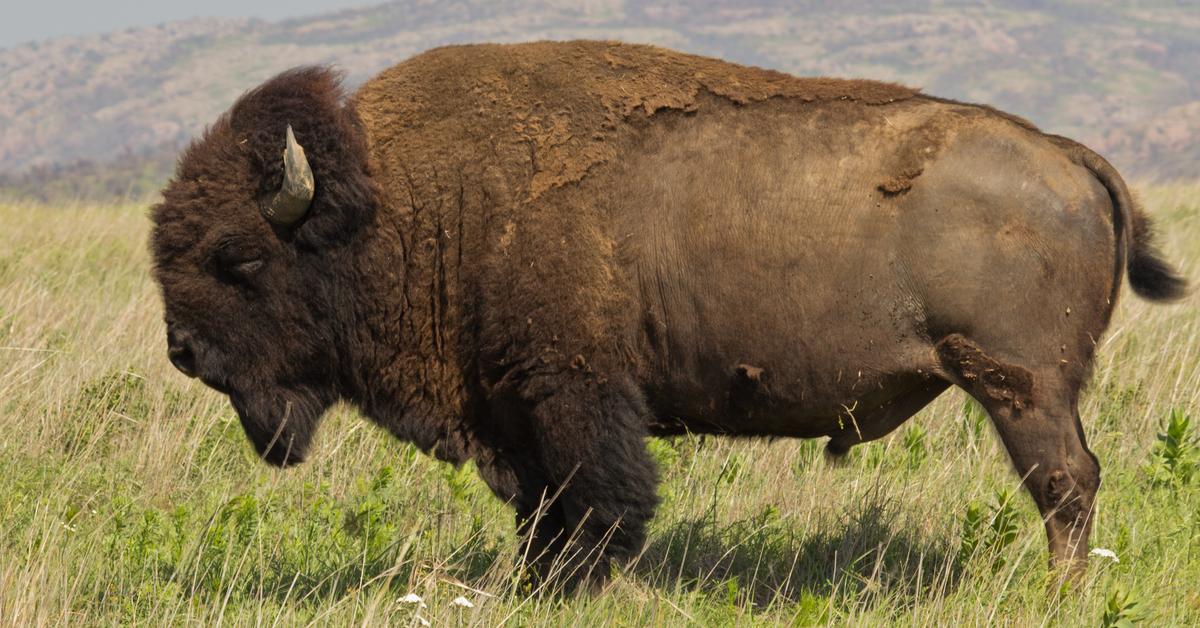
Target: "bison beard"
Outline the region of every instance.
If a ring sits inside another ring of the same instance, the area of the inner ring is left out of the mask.
[[[637,555],[656,504],[657,472],[644,437],[691,432],[755,436],[828,437],[831,456],[889,433],[953,384],[983,403],[1045,520],[1052,559],[1077,571],[1084,563],[1100,467],[1084,442],[1077,400],[1127,269],[1136,292],[1155,301],[1180,297],[1185,283],[1154,253],[1148,222],[1111,166],[1089,149],[990,108],[936,99],[894,84],[801,78],[653,48],[605,41],[438,48],[384,71],[347,98],[333,73],[317,67],[288,71],[245,95],[185,152],[154,216],[153,249],[177,367],[227,391],[256,450],[270,464],[285,466],[302,461],[324,411],[339,400],[356,405],[372,422],[454,465],[473,459],[493,493],[513,506],[533,573],[549,585],[604,582],[610,564]]]
[[[333,399],[323,399],[317,394],[307,390],[297,391],[276,389],[264,394],[229,391],[229,398],[237,413],[244,431],[260,457],[267,462],[278,467],[286,467],[303,462],[322,415],[332,403]]]

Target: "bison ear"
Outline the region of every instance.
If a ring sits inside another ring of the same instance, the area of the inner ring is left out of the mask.
[[[373,222],[379,201],[379,193],[369,170],[365,142],[362,138],[343,135],[348,141],[326,154],[320,154],[313,148],[309,154],[313,161],[312,173],[314,186],[308,208],[293,225],[276,231],[303,248],[318,249],[342,245],[355,239],[358,233]],[[302,194],[295,202],[297,207],[301,205]]]
[[[370,171],[366,134],[352,101],[342,89],[339,75],[328,68],[308,66],[289,70],[269,80],[240,98],[230,112],[229,122],[243,152],[248,153],[253,172],[258,176],[258,209],[280,238],[301,247],[320,248],[346,241],[373,219],[378,196]]]
[[[264,162],[264,188],[260,194],[261,212],[280,238],[303,248],[318,249],[346,242],[374,218],[378,195],[370,172],[366,143],[357,121],[347,110],[325,111],[323,116],[294,116],[285,128],[277,128],[273,147],[262,151]],[[281,153],[279,139],[284,139]]]

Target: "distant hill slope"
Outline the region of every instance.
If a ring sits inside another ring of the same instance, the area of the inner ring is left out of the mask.
[[[702,0],[697,2],[598,0],[571,2],[551,0],[404,0],[383,5],[281,22],[201,19],[98,35],[62,38],[0,50],[0,184],[37,194],[52,179],[92,173],[80,180],[92,181],[112,163],[118,180],[96,184],[108,190],[153,187],[170,168],[170,156],[245,90],[284,68],[305,63],[333,63],[345,69],[352,83],[426,48],[449,43],[579,38],[609,38],[652,43],[805,75],[861,76],[904,82],[941,96],[989,103],[1029,118],[1047,130],[1075,137],[1105,154],[1129,175],[1163,179],[1200,177],[1200,14],[1189,0],[1144,2],[1003,0],[982,3],[951,0],[936,2],[895,1],[882,10],[867,1]]]

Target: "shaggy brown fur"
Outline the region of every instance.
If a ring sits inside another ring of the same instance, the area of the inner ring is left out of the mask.
[[[656,471],[642,440],[647,433],[714,432],[743,435],[829,436],[832,454],[888,433],[953,383],[969,390],[996,416],[1021,415],[998,429],[1044,513],[1055,557],[1077,559],[1099,475],[1073,416],[1076,398],[1126,265],[1138,292],[1155,299],[1179,295],[1183,283],[1152,253],[1144,221],[1115,172],[1089,150],[985,108],[928,98],[908,88],[876,82],[804,78],[653,48],[606,41],[442,47],[380,73],[347,100],[328,71],[310,68],[285,73],[246,95],[186,152],[154,215],[155,274],[163,290],[172,362],[230,396],[253,444],[268,461],[282,465],[300,461],[323,411],[338,398],[354,403],[372,420],[445,461],[475,460],[487,485],[513,505],[540,574],[548,576],[553,558],[602,580],[608,561],[637,553],[656,504]],[[272,228],[259,211],[280,184],[283,131],[290,123],[309,156],[317,185],[308,217],[289,229]],[[1037,443],[1053,438],[1070,446],[1047,453]],[[1070,517],[1053,514],[1070,502]]]

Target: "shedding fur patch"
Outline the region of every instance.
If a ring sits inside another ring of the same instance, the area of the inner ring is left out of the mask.
[[[936,349],[941,362],[944,367],[962,378],[971,388],[973,393],[1008,405],[1015,411],[1019,411],[1031,405],[1033,386],[1032,373],[1023,367],[1001,362],[987,355],[976,345],[960,334],[951,334],[938,343]]]
[[[651,46],[605,41],[577,41],[451,46],[431,50],[387,70],[365,84],[356,95],[358,111],[373,133],[375,142],[397,146],[395,155],[385,150],[379,156],[386,161],[408,155],[436,161],[454,162],[453,151],[482,140],[496,165],[507,174],[515,201],[536,199],[548,191],[583,179],[592,168],[617,158],[619,143],[628,137],[633,125],[662,111],[696,112],[704,106],[705,96],[714,95],[741,106],[773,99],[794,99],[806,102],[841,101],[876,106],[909,99],[919,94],[917,89],[884,82],[830,78],[801,78],[773,70],[746,66]],[[394,168],[419,183],[421,169],[398,164]]]

